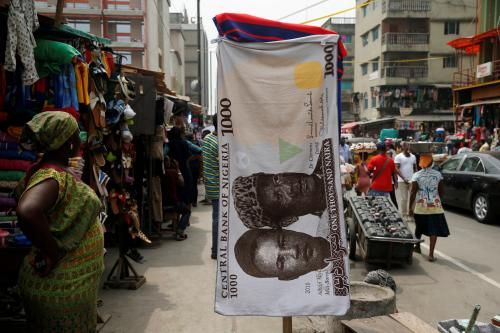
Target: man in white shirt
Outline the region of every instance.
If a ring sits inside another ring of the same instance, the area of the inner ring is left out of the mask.
[[[401,199],[401,203],[400,208],[404,219],[407,219],[409,216],[409,206],[410,184],[413,175],[417,170],[416,159],[415,155],[411,154],[409,149],[409,145],[407,142],[403,142],[402,147],[403,151],[395,157],[395,165],[398,172],[398,189]]]
[[[350,148],[346,141],[345,137],[341,137],[340,142],[340,153],[341,157],[343,157],[345,163],[351,163],[351,161],[352,161]]]

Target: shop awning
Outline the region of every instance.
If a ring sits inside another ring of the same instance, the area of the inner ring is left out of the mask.
[[[111,44],[111,40],[106,38],[99,37],[95,35],[76,29],[66,24],[62,24],[57,28],[54,27],[54,19],[43,15],[38,15],[40,26],[35,32],[35,37],[47,37],[68,39],[83,38],[101,44],[107,45]]]
[[[470,107],[479,105],[496,104],[500,104],[500,99],[489,99],[491,100],[486,100],[476,101],[468,103],[462,104],[463,105],[458,105],[458,107]]]
[[[351,122],[349,123],[344,124],[341,126],[341,130],[351,130],[359,125],[358,124],[357,122]]]
[[[469,54],[474,53],[478,53],[481,42],[488,38],[496,37],[498,33],[496,28],[477,35],[469,37],[464,37],[458,38],[448,42],[448,45],[456,49],[461,49],[465,50]]]
[[[357,122],[358,125],[360,126],[364,126],[376,124],[390,122],[394,122],[395,118],[391,117],[386,118],[376,119],[370,120]]]
[[[455,121],[455,115],[453,114],[431,114],[427,115],[413,115],[406,117],[398,117],[397,120],[400,121],[404,121],[425,122],[450,122]]]

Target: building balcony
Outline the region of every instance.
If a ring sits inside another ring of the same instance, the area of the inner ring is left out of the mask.
[[[127,41],[113,40],[110,46],[111,48],[124,49],[144,49],[144,42],[140,41]]]
[[[381,69],[381,79],[380,83],[387,85],[395,85],[413,83],[417,84],[426,83],[428,79],[428,66],[388,66]]]
[[[395,51],[400,52],[429,52],[429,33],[384,33],[382,36],[382,52],[391,52]]]
[[[478,65],[476,68],[470,68],[459,71],[454,73],[453,80],[453,88],[459,88],[477,85],[478,84],[486,83],[500,80],[500,60],[498,60]]]
[[[410,0],[382,0],[382,12],[384,16],[389,17],[428,17],[430,13],[431,9],[431,0],[422,0],[418,1]]]

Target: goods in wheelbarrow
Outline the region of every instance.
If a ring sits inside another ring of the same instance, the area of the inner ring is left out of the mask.
[[[385,264],[388,269],[394,263],[405,264],[411,264],[414,244],[422,242],[414,237],[407,224],[401,217],[398,211],[389,198],[383,197],[371,197],[353,197],[349,198],[349,208],[347,221],[349,233],[349,257],[355,261],[356,246],[359,245],[361,255],[367,264]]]

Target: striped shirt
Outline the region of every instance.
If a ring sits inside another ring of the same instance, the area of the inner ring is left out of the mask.
[[[206,194],[206,198],[210,200],[219,199],[219,170],[218,147],[218,140],[217,136],[210,132],[204,139],[202,145],[203,169],[204,179]]]

